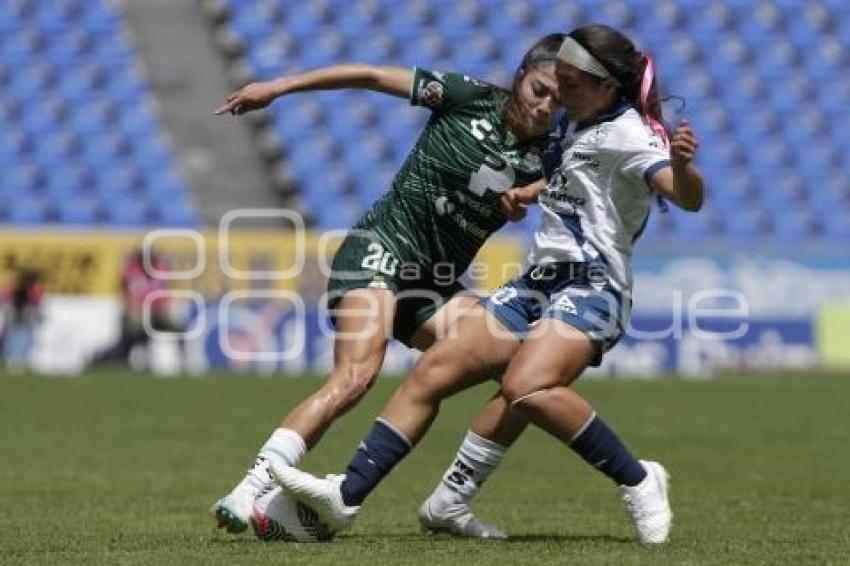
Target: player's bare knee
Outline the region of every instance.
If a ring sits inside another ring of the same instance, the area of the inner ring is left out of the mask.
[[[544,380],[537,380],[533,381],[520,377],[506,376],[502,383],[502,395],[511,407],[518,408],[527,407],[532,399],[546,393],[554,384]]]

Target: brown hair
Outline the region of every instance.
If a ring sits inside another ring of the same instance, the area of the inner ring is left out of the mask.
[[[527,72],[537,65],[545,63],[554,63],[558,52],[566,35],[561,33],[552,33],[537,41],[525,54],[514,75],[510,91],[510,97],[503,111],[504,124],[523,138],[524,132],[524,122],[523,111],[518,102],[518,94],[521,83]]]

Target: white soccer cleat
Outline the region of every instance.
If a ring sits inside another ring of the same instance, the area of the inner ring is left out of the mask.
[[[253,507],[256,494],[254,490],[248,489],[242,486],[238,486],[231,493],[220,499],[210,508],[210,512],[215,516],[218,528],[224,528],[229,533],[240,533],[246,530],[249,524],[253,511]]]
[[[476,518],[468,506],[460,504],[441,509],[432,503],[430,496],[422,505],[418,512],[419,522],[424,533],[446,533],[461,537],[484,539],[507,539],[508,535],[496,527],[485,523]]]
[[[343,502],[340,487],[345,477],[344,475],[329,475],[322,479],[292,467],[272,462],[270,469],[275,481],[282,487],[295,499],[316,512],[323,523],[333,531],[337,532],[347,529],[354,520],[360,508],[359,506],[348,506]]]
[[[668,541],[672,520],[672,513],[668,498],[668,489],[669,475],[660,463],[648,461],[639,461],[647,473],[646,478],[639,484],[635,486],[620,486],[622,491],[627,513],[642,543],[647,544],[662,544]]]

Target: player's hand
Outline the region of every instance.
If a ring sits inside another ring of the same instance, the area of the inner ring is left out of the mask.
[[[278,96],[278,92],[270,82],[259,82],[252,83],[236,91],[228,96],[225,103],[215,110],[215,115],[220,115],[226,113],[230,113],[234,115],[240,115],[247,112],[267,107]]]
[[[680,167],[684,166],[692,161],[699,145],[699,143],[690,125],[687,121],[683,121],[672,134],[670,147],[671,165]]]
[[[515,222],[523,219],[527,213],[527,206],[520,202],[517,195],[513,191],[515,189],[509,189],[500,196],[500,207],[502,212],[509,221]]]
[[[527,215],[527,205],[536,202],[538,191],[531,186],[511,187],[500,196],[500,208],[509,221],[517,222],[521,220]]]

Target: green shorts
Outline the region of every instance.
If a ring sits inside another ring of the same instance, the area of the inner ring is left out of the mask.
[[[409,346],[413,335],[449,298],[466,289],[457,279],[437,278],[418,262],[418,257],[398,258],[398,252],[389,251],[378,241],[361,236],[346,236],[333,258],[331,275],[328,281],[328,309],[332,312],[344,294],[355,289],[385,289],[395,293],[397,300],[396,312],[393,324],[393,337]],[[336,323],[332,314],[331,319]]]

